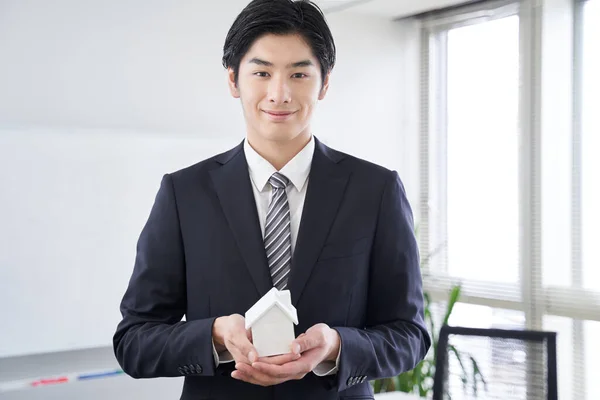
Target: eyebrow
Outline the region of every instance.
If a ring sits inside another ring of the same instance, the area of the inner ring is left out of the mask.
[[[295,68],[312,66],[314,65],[312,61],[308,60],[303,60],[298,62],[292,63],[287,65],[287,68]],[[251,63],[264,66],[272,67],[274,63],[257,58],[253,58],[247,63]]]

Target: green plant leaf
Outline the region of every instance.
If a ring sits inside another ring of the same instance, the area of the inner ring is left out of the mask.
[[[422,374],[423,362],[420,362],[417,366],[413,371],[413,380],[416,385],[417,386],[419,391],[421,391],[422,381]]]
[[[391,378],[390,377],[387,381],[388,385],[386,388],[386,391],[396,391],[396,383],[395,379]]]
[[[404,382],[405,383],[403,379],[399,375],[393,378],[395,386],[395,391],[401,391],[399,392],[405,391],[402,389],[406,389],[403,386]]]
[[[381,393],[382,387],[382,383],[383,383],[381,379],[380,379],[373,381],[373,385],[374,393],[376,394]]]
[[[378,393],[383,393],[396,390],[396,385],[394,381],[394,378],[382,378],[384,379],[380,379],[381,384],[380,385]]]
[[[400,391],[406,393],[411,393],[413,390],[413,371],[409,371],[398,375],[397,379],[398,383],[398,391]]]
[[[468,383],[468,373],[462,360],[462,359],[461,355],[457,349],[454,345],[449,345],[448,347],[457,360],[461,368],[461,374],[460,378],[463,384],[463,389],[466,390]]]
[[[477,362],[472,355],[470,358],[473,368],[474,388],[474,394],[478,393],[477,392],[477,378],[479,378],[483,384],[484,386],[484,390],[488,391],[487,382],[482,374]]]
[[[451,315],[454,307],[457,301],[459,300],[461,292],[461,285],[457,285],[452,287],[449,298],[446,311],[443,322],[443,325],[448,325],[448,322]]]
[[[435,324],[431,310],[431,306],[432,302],[429,293],[424,293],[424,315],[425,319],[429,326],[430,333],[432,337],[432,341],[437,344],[437,332],[435,328]]]
[[[381,379],[381,382],[380,393],[385,393],[387,391],[388,385],[388,378],[384,378],[386,379]]]

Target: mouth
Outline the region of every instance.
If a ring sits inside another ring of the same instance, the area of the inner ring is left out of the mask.
[[[274,111],[262,110],[269,118],[270,119],[274,121],[282,121],[286,120],[294,114],[295,114],[295,111]]]

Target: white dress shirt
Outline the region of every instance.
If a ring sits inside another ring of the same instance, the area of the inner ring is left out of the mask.
[[[315,146],[314,137],[311,136],[309,143],[279,171],[274,167],[251,147],[247,140],[244,141],[244,151],[247,162],[261,230],[264,238],[265,222],[272,191],[268,180],[276,171],[290,179],[290,184],[286,189],[290,212],[291,250],[293,255],[299,229],[308,183],[308,178],[312,162]],[[321,376],[337,373],[341,347],[336,362],[324,362],[318,365],[313,371],[316,375]],[[217,367],[220,363],[234,361],[231,355],[227,350],[219,354],[214,349],[215,363]]]
[[[306,194],[307,184],[315,147],[314,138],[311,137],[310,142],[292,159],[278,172],[290,179],[290,184],[286,190],[290,213],[291,247],[292,255],[294,251]],[[257,208],[258,216],[263,237],[265,232],[265,223],[272,192],[271,185],[267,183],[269,179],[277,170],[272,165],[255,151],[246,140],[244,143],[244,150],[249,169],[249,173],[252,185],[253,192]]]

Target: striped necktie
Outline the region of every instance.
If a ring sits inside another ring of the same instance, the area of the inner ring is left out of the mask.
[[[265,228],[264,244],[272,280],[273,286],[280,290],[284,290],[286,288],[291,262],[291,243],[290,212],[286,192],[286,188],[290,183],[288,178],[276,171],[268,180],[273,189],[266,219]]]

